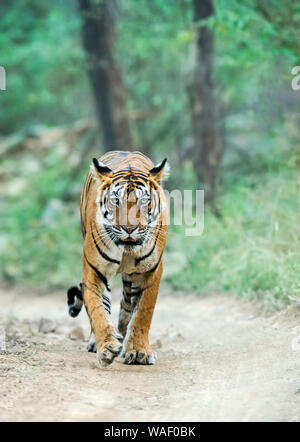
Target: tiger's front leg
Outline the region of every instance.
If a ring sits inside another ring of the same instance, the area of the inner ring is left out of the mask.
[[[130,321],[128,325],[126,335],[123,343],[122,354],[125,364],[134,364],[153,365],[156,361],[156,355],[149,343],[149,333],[157,297],[163,268],[162,260],[154,273],[149,272],[144,275],[133,275],[132,284],[137,286],[139,285],[141,289],[140,297],[137,301],[132,313]]]
[[[112,363],[115,357],[118,356],[122,348],[122,344],[118,340],[119,335],[111,323],[110,318],[110,312],[111,306],[110,293],[105,276],[103,275],[84,258],[83,275],[83,297],[86,310],[89,317],[92,330],[94,334],[96,347],[100,365],[104,367]]]

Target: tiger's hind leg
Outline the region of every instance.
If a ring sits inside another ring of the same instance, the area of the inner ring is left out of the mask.
[[[123,284],[123,297],[120,303],[120,308],[118,325],[118,329],[122,336],[125,338],[127,330],[127,327],[130,320],[132,311],[131,296],[131,282],[128,278],[127,275],[123,274],[122,280]]]

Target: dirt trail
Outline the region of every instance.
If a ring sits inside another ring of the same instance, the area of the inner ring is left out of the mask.
[[[294,308],[266,317],[259,306],[224,295],[202,298],[191,296],[170,297],[167,289],[163,289],[159,299],[152,328],[151,340],[158,354],[158,363],[154,366],[125,366],[119,358],[108,369],[99,369],[95,355],[85,351],[86,342],[69,340],[68,336],[71,329],[78,326],[83,327],[87,338],[89,329],[85,312],[76,320],[66,317],[65,292],[43,295],[0,290],[0,330],[6,329],[6,352],[0,352],[0,420],[31,420],[70,421],[79,420],[124,421],[300,421],[300,374],[299,370],[300,346],[299,310]],[[41,317],[55,320],[57,325],[55,333],[42,334],[38,332],[38,324]],[[116,319],[118,300],[112,307]]]

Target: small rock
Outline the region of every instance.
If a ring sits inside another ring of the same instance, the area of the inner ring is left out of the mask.
[[[69,334],[69,338],[73,340],[79,340],[84,341],[85,338],[83,329],[81,327],[77,327],[77,328],[72,329],[70,333]]]
[[[161,348],[162,347],[162,343],[160,339],[157,339],[155,343],[155,347],[157,348]]]
[[[40,319],[39,328],[39,332],[45,333],[49,333],[55,331],[56,325],[54,321],[48,319],[42,318]]]

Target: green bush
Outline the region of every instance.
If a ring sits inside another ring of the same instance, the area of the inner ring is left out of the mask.
[[[205,215],[205,226],[203,235],[199,239],[185,237],[183,229],[171,230],[169,248],[179,251],[183,249],[186,259],[180,269],[167,277],[174,288],[193,290],[198,292],[227,291],[262,300],[274,307],[281,307],[292,299],[300,296],[300,235],[299,212],[299,173],[296,167],[298,155],[294,152],[284,151],[276,151],[268,158],[257,158],[261,167],[267,167],[268,171],[258,178],[256,174],[236,177],[224,183],[225,190],[220,202],[222,218],[217,218],[207,209]]]

